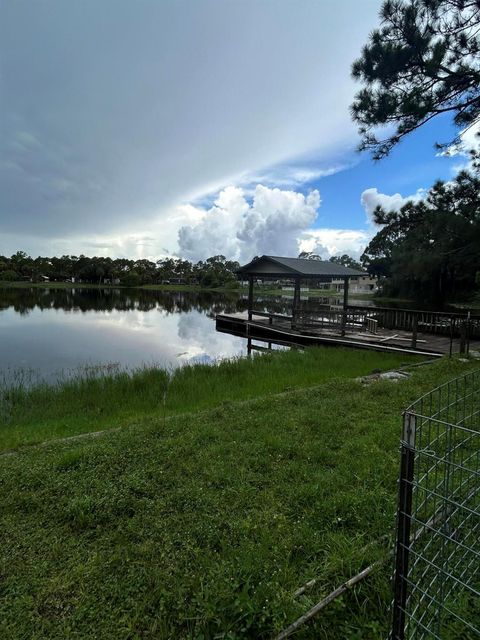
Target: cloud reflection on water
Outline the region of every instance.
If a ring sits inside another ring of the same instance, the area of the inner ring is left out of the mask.
[[[243,339],[216,332],[213,318],[216,312],[237,307],[237,299],[210,298],[170,294],[167,298],[157,292],[122,293],[100,297],[97,291],[78,290],[80,295],[50,290],[48,297],[43,290],[39,295],[34,289],[29,305],[27,291],[19,289],[17,299],[11,289],[8,294],[9,300],[1,293],[0,369],[34,369],[43,377],[54,379],[68,371],[84,367],[117,363],[122,367],[135,367],[154,364],[173,367],[189,362],[212,362],[219,359],[246,354]]]

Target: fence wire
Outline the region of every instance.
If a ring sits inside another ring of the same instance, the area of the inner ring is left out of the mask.
[[[405,412],[402,444],[394,586],[393,624],[391,637],[396,640],[446,639],[480,639],[480,369],[439,387],[417,401]]]

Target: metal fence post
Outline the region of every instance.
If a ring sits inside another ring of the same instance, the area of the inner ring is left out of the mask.
[[[394,588],[393,619],[393,640],[405,640],[405,615],[408,585],[407,580],[410,545],[411,514],[412,506],[412,486],[414,474],[415,438],[416,416],[407,412],[404,414],[403,433],[401,447],[401,462],[399,483],[397,533],[395,563]]]

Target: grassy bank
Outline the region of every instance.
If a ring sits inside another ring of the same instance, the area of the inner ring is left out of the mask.
[[[195,293],[208,292],[239,294],[248,294],[248,287],[220,287],[210,288],[197,285],[160,284],[142,285],[135,287],[126,287],[121,285],[61,282],[34,283],[21,281],[17,282],[0,281],[0,289],[5,288],[18,288],[23,289],[27,288],[68,289],[109,289],[137,289],[155,291]],[[414,301],[404,298],[398,298],[382,296],[371,293],[351,293],[349,297],[353,300],[373,300],[377,306],[388,305],[394,303],[398,305],[411,305]],[[293,297],[293,291],[287,291],[278,288],[262,286],[255,288],[255,296],[282,296]],[[315,297],[331,297],[342,298],[344,293],[333,290],[311,289],[307,292],[302,292],[302,296]],[[452,301],[448,304],[461,310],[466,309],[476,310],[480,309],[480,298],[477,296],[468,301]],[[419,302],[417,308],[421,308],[423,303]]]
[[[4,282],[0,281],[0,288],[39,288],[60,289],[83,288],[87,289],[124,288],[130,288],[155,291],[188,292],[201,292],[203,291],[225,293],[248,293],[248,287],[234,286],[220,287],[210,288],[197,285],[163,284],[141,285],[134,287],[126,287],[121,285],[103,284],[78,283],[60,282],[33,283],[29,282]],[[293,298],[293,291],[287,291],[278,288],[260,287],[255,287],[255,295],[263,295],[280,296],[291,295]],[[315,289],[310,289],[307,295],[315,297],[343,296],[334,290]],[[372,296],[365,294],[365,299]]]
[[[364,546],[393,531],[401,410],[415,398],[445,380],[468,370],[472,365],[446,359],[415,369],[411,379],[398,383],[380,382],[366,386],[344,377],[331,380],[326,376],[315,386],[242,401],[233,401],[199,413],[160,418],[154,415],[120,431],[96,438],[25,449],[18,455],[0,458],[1,577],[0,632],[4,640],[31,639],[97,638],[101,640],[146,639],[269,639],[340,583],[385,553],[379,544]],[[384,568],[331,605],[317,620],[294,637],[306,640],[380,639],[386,637],[390,566]],[[293,592],[312,577],[320,578],[314,589],[295,599]],[[291,359],[306,357],[293,353]]]
[[[480,311],[480,294],[478,293],[473,296],[468,300],[459,301],[450,303],[451,306],[455,306],[460,310],[470,309],[476,311]]]
[[[199,364],[187,365],[171,372],[155,367],[137,370],[133,372],[90,369],[68,381],[62,381],[54,386],[44,384],[29,388],[28,379],[19,374],[14,384],[0,386],[0,450],[12,448],[25,444],[128,424],[149,415],[162,417],[203,410],[226,403],[322,383],[334,378],[347,378],[367,374],[376,369],[386,370],[414,360],[411,356],[329,348],[276,353],[250,359],[246,358],[220,362],[214,366]]]
[[[202,287],[198,285],[143,285],[131,287],[127,287],[122,285],[82,283],[58,282],[35,283],[27,282],[4,282],[0,281],[0,288],[14,288],[67,289],[137,289],[157,291],[186,292],[200,292],[204,291],[229,292],[241,291],[239,288],[224,287],[212,288]]]
[[[96,284],[61,282],[41,282],[35,283],[27,281],[0,281],[0,288],[19,288],[23,289],[36,288],[49,288],[60,289],[83,288],[118,288],[118,285],[103,284],[101,285]]]

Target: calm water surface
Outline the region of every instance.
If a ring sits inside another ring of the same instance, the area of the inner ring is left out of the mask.
[[[0,372],[7,377],[11,376],[12,370],[31,369],[43,378],[54,379],[84,367],[113,364],[123,367],[134,367],[153,363],[169,366],[195,361],[210,362],[217,359],[244,354],[245,348],[242,339],[215,332],[215,313],[236,311],[245,305],[237,296],[229,297],[220,295],[172,293],[139,290],[93,289],[20,289],[0,289]]]
[[[216,332],[214,319],[217,313],[229,313],[246,310],[246,297],[238,294],[186,293],[115,289],[76,289],[0,288],[0,378],[11,378],[13,371],[31,369],[36,377],[54,380],[86,367],[113,365],[123,368],[154,364],[174,366],[189,362],[212,362],[216,360],[246,354],[246,342],[241,338]],[[266,297],[257,299],[255,308],[282,313],[291,313],[291,301],[287,299]],[[306,306],[324,303],[340,304],[341,300],[305,301]]]

